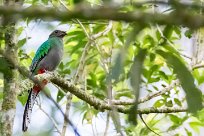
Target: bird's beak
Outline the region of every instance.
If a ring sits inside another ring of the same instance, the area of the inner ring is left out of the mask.
[[[63,30],[61,35],[63,36],[63,37],[67,35],[68,34],[64,31]]]

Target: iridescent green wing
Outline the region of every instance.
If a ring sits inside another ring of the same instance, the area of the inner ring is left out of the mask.
[[[49,51],[51,47],[51,42],[49,39],[43,43],[38,49],[33,59],[30,67],[30,71],[33,73],[36,73],[36,69],[39,62],[46,56]]]

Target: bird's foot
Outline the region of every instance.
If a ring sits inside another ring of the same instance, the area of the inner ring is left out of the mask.
[[[42,81],[43,86],[45,86],[48,82],[48,80],[44,79]]]

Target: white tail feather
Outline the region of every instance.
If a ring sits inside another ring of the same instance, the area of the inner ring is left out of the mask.
[[[27,131],[28,127],[29,123],[30,125],[31,117],[32,109],[34,105],[36,97],[37,97],[38,93],[35,92],[31,90],[28,97],[24,111],[23,118],[23,122],[22,129],[24,132]]]

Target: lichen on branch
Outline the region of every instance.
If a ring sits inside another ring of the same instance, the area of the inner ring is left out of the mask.
[[[111,110],[113,105],[111,105],[107,102],[109,101],[104,101],[92,95],[87,93],[82,90],[76,85],[72,84],[71,81],[67,80],[63,78],[59,75],[55,73],[47,72],[49,73],[41,74],[34,77],[36,78],[40,81],[44,79],[46,79],[61,88],[66,92],[69,92],[76,96],[80,99],[86,102],[95,108],[101,111],[107,110]],[[165,108],[161,109],[153,108],[148,108],[144,109],[140,109],[139,108],[138,113],[142,114],[157,113],[163,113],[180,112],[185,112],[188,110],[185,108]],[[24,80],[19,86],[20,93],[24,92],[22,91],[26,91],[29,89],[33,86],[33,82],[28,79],[26,80]],[[129,113],[129,108],[119,105],[115,105],[115,109],[116,108],[118,112],[125,113],[125,114]]]
[[[186,10],[180,10],[176,9],[175,12],[169,13],[170,14],[155,13],[151,13],[135,10],[137,11],[124,12],[120,12],[120,9],[117,7],[106,6],[100,7],[92,7],[85,5],[79,5],[74,7],[74,9],[69,11],[65,10],[56,10],[56,8],[51,8],[39,6],[33,6],[26,8],[21,8],[13,6],[0,6],[0,16],[9,16],[15,18],[13,19],[19,18],[17,19],[24,18],[22,19],[30,18],[35,19],[54,20],[69,21],[72,19],[76,19],[76,18],[80,19],[91,20],[113,20],[117,21],[136,22],[142,24],[140,25],[146,24],[151,22],[152,23],[162,25],[168,24],[169,25],[180,25],[195,29],[204,26],[204,17],[198,14],[193,14],[190,12],[186,12],[187,8]],[[200,8],[204,9],[204,7],[200,6],[199,8]],[[181,6],[185,4],[180,4]]]

